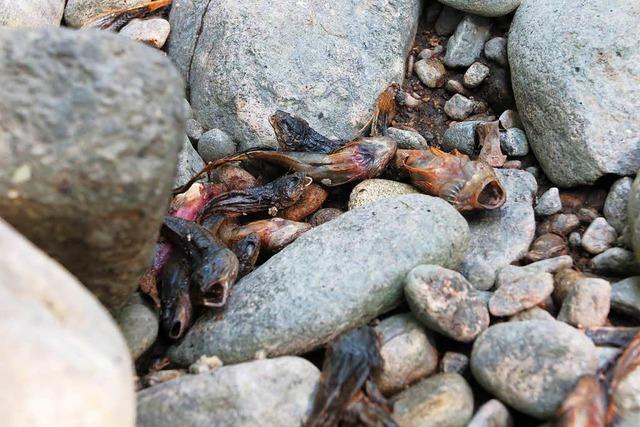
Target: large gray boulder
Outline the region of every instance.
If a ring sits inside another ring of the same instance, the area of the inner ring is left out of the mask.
[[[104,303],[111,307],[122,305],[136,287],[138,278],[150,261],[159,226],[167,206],[183,132],[183,87],[178,73],[167,58],[154,49],[109,33],[94,31],[80,32],[63,29],[45,29],[33,31],[0,28],[0,215],[68,269]]]
[[[0,219],[0,312],[5,319],[0,324],[0,365],[4,368],[0,385],[0,424],[9,427],[47,427],[56,426],[133,427],[135,423],[135,404],[132,362],[126,345],[116,326],[105,309],[75,278]]]
[[[272,359],[255,361],[219,368],[207,373],[184,376],[175,380],[160,384],[142,391],[138,395],[138,427],[199,427],[203,426],[216,427],[235,427],[254,426],[277,427],[299,427],[304,416],[309,414],[313,401],[320,374],[319,370],[307,360],[296,357],[284,357]]]
[[[592,183],[605,174],[633,175],[640,167],[640,97],[638,91],[640,76],[640,50],[637,45],[640,34],[640,3],[623,0],[601,1],[579,0],[524,0],[514,16],[508,41],[508,52],[516,103],[532,149],[548,177],[558,186],[572,186]]]
[[[494,17],[506,15],[510,13],[517,8],[521,1],[522,0],[440,0],[441,3],[462,11],[488,17]]]
[[[634,180],[629,197],[628,206],[628,224],[629,228],[628,231],[630,240],[636,254],[636,258],[640,261],[640,175]]]
[[[376,0],[365,2],[354,0],[327,3],[321,0],[227,0],[219,1],[197,0],[178,0],[173,2],[170,18],[172,30],[168,44],[168,53],[181,70],[190,87],[190,99],[195,117],[206,129],[217,128],[224,130],[244,149],[256,145],[275,145],[275,138],[268,119],[278,107],[303,117],[319,131],[333,137],[350,138],[365,124],[373,110],[378,96],[390,82],[402,82],[406,55],[412,44],[420,11],[420,0]]]
[[[0,0],[0,26],[37,28],[51,25],[55,26],[59,26],[62,19],[65,6],[65,0],[30,0],[26,1],[6,0]]]
[[[221,316],[211,312],[199,319],[181,343],[171,349],[169,357],[181,364],[190,364],[203,354],[219,356],[226,364],[252,359],[258,351],[263,351],[269,356],[304,353],[323,345],[346,330],[365,323],[401,303],[404,276],[416,265],[424,263],[453,267],[460,261],[467,247],[468,227],[463,217],[450,205],[441,199],[419,194],[381,200],[348,212],[307,232],[252,273],[237,283]]]

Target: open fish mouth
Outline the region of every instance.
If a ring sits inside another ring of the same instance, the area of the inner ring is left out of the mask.
[[[201,305],[207,307],[211,307],[216,308],[223,307],[226,303],[228,297],[229,285],[225,282],[213,284],[206,293],[203,293],[201,300]]]
[[[477,196],[477,204],[481,207],[488,210],[498,209],[503,206],[506,200],[506,192],[502,186],[497,180],[493,179],[485,183],[482,189]]]

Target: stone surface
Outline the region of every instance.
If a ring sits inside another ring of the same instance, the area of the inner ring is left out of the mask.
[[[101,14],[110,11],[128,7],[132,7],[142,5],[149,2],[147,0],[68,0],[64,12],[64,17],[66,24],[72,27],[80,27],[90,22],[96,17]]]
[[[557,187],[552,187],[540,196],[534,210],[537,216],[547,216],[552,215],[561,211],[562,207],[562,203],[560,198],[559,191]]]
[[[155,427],[244,426],[257,425],[270,427],[289,426],[299,426],[304,416],[309,414],[320,374],[317,368],[305,359],[294,357],[283,357],[272,359],[260,360],[219,368],[204,374],[185,376],[141,391],[138,395],[138,427]]]
[[[199,122],[194,119],[187,119],[185,126],[185,132],[190,141],[196,144],[202,136],[204,132],[204,130],[202,126]]]
[[[613,363],[621,353],[623,351],[619,348],[613,347],[601,347],[596,347],[598,353],[599,365],[598,369],[605,369]]]
[[[636,254],[636,258],[640,261],[640,176],[634,180],[629,198],[628,207],[629,239]]]
[[[125,305],[113,314],[123,335],[133,359],[135,360],[151,347],[158,335],[159,327],[159,323],[157,311],[153,306],[143,299],[140,293],[136,292],[129,299]]]
[[[489,40],[485,43],[484,49],[484,53],[487,58],[488,59],[504,67],[508,66],[507,43],[507,39],[503,37],[496,37]]]
[[[585,276],[582,272],[569,268],[558,270],[554,277],[554,290],[553,297],[555,301],[560,304],[563,302],[569,292],[575,284],[577,282],[585,278]]]
[[[489,310],[492,315],[500,317],[513,315],[521,311],[535,306],[541,303],[552,294],[554,289],[553,282],[553,276],[545,272],[520,272],[508,278],[501,277],[500,285],[491,298],[489,305]]]
[[[490,73],[483,83],[476,89],[476,96],[486,101],[495,112],[515,108],[515,103],[511,86],[511,77],[508,70],[489,62]]]
[[[508,49],[514,93],[531,147],[549,179],[560,187],[592,183],[601,176],[610,173],[625,175],[635,174],[640,167],[640,99],[637,95],[637,83],[640,73],[640,51],[636,47],[640,31],[637,21],[640,10],[640,3],[615,0],[610,2],[539,0],[524,0],[518,9],[512,22],[508,42]]]
[[[166,42],[170,32],[170,25],[167,20],[160,18],[151,18],[146,20],[138,19],[133,19],[124,27],[120,30],[119,34],[124,35],[135,40],[146,43],[156,48],[162,48]]]
[[[496,171],[507,193],[507,201],[500,209],[478,213],[469,219],[469,225],[471,233],[470,246],[460,270],[476,289],[488,290],[493,286],[496,271],[505,266],[522,258],[526,253],[534,237],[535,231],[535,219],[532,205],[533,197],[537,189],[537,184],[534,177],[527,172],[516,170],[500,170]]]
[[[560,256],[539,261],[521,267],[515,266],[508,266],[500,271],[506,271],[510,269],[517,269],[523,271],[535,273],[543,272],[554,273],[563,269],[571,268],[573,265],[573,260],[571,256],[567,255]],[[500,274],[498,277],[498,281],[500,281]]]
[[[440,13],[436,22],[434,28],[437,34],[441,36],[448,36],[453,34],[462,18],[463,14],[459,10],[445,6]]]
[[[235,153],[236,151],[236,145],[229,135],[219,129],[211,129],[202,135],[198,142],[198,152],[203,160],[206,162],[214,161]]]
[[[513,421],[508,409],[507,409],[503,403],[496,399],[491,399],[480,407],[470,422],[466,427],[513,427]]]
[[[227,132],[242,149],[263,145],[277,146],[268,117],[279,108],[306,119],[314,129],[329,137],[351,139],[368,120],[382,91],[392,82],[401,82],[404,76],[406,56],[412,44],[420,12],[421,1],[413,0],[360,2],[356,0],[328,4],[320,0],[305,0],[294,5],[288,0],[256,0],[192,1],[173,1],[170,17],[172,29],[168,44],[168,52],[183,74],[190,87],[190,99],[196,119],[207,129],[219,128]]]
[[[456,9],[466,12],[489,17],[496,17],[506,15],[515,10],[519,5],[521,0],[441,0],[441,3]]]
[[[469,366],[469,358],[465,354],[454,352],[446,352],[441,359],[439,365],[438,369],[440,373],[456,373],[462,375],[466,372]]]
[[[174,187],[178,187],[187,183],[190,179],[204,168],[205,164],[203,160],[193,146],[189,140],[185,135],[183,142],[182,148],[179,154],[178,159],[174,182]]]
[[[536,306],[522,311],[517,313],[509,318],[509,321],[515,321],[538,320],[555,320],[553,316],[547,311],[541,308]]]
[[[521,129],[515,128],[510,128],[505,131],[500,133],[500,146],[506,155],[520,157],[529,154],[529,145],[525,133]]]
[[[464,83],[466,87],[472,88],[476,87],[481,84],[488,75],[490,71],[489,67],[486,66],[479,62],[474,62],[467,70],[464,75]]]
[[[464,427],[471,418],[473,411],[474,401],[472,391],[463,377],[457,374],[445,374],[436,375],[421,381],[412,387],[397,395],[393,402],[393,417],[399,427]]]
[[[586,251],[592,254],[598,254],[603,252],[613,245],[617,238],[617,234],[614,228],[602,217],[598,217],[591,223],[582,236],[581,245]]]
[[[426,138],[416,131],[407,130],[395,128],[392,127],[387,129],[385,135],[395,140],[398,144],[398,148],[405,149],[419,149],[421,150],[428,149],[429,145]]]
[[[592,258],[589,265],[592,271],[605,274],[610,274],[623,277],[635,274],[640,274],[640,264],[637,260],[633,252],[621,248],[615,247],[606,250]]]
[[[469,342],[489,326],[489,316],[486,304],[469,283],[461,274],[435,265],[421,265],[411,270],[407,277],[404,290],[407,301],[414,316],[429,328],[441,333],[457,341]]]
[[[475,151],[477,141],[476,134],[476,130],[481,121],[470,121],[472,120],[456,123],[451,126],[443,133],[442,149],[449,152],[455,149],[469,155],[473,155]]]
[[[640,276],[633,276],[612,284],[611,290],[611,310],[620,313],[628,315],[640,320]]]
[[[511,110],[506,110],[499,116],[499,121],[502,128],[507,129],[515,128],[522,129],[523,126],[517,111]],[[491,41],[487,42],[488,43]]]
[[[563,322],[531,320],[519,322],[511,322],[494,325],[485,331],[474,343],[471,358],[471,367],[474,377],[482,386],[501,400],[516,409],[529,415],[543,419],[552,417],[559,406],[580,376],[595,373],[598,363],[596,348],[590,340],[579,331]]]
[[[580,226],[580,221],[577,215],[573,214],[565,214],[559,213],[546,219],[540,224],[538,226],[536,231],[539,234],[553,233],[562,236],[566,236],[576,229]]]
[[[625,376],[618,384],[613,394],[612,399],[616,408],[616,425],[623,427],[631,427],[640,425],[640,368],[635,364],[633,368],[629,368]]]
[[[480,56],[483,50],[484,45],[490,34],[491,22],[485,18],[468,14],[467,13],[458,25],[455,32],[449,39],[446,49],[446,54],[444,60],[445,65],[449,67],[467,67],[474,63]]]
[[[369,179],[361,182],[353,188],[349,198],[348,206],[350,210],[365,206],[382,199],[401,196],[408,194],[416,194],[420,192],[411,185],[395,181],[383,179]]]
[[[150,261],[160,222],[166,211],[183,130],[183,89],[179,75],[166,57],[152,48],[106,32],[88,31],[79,32],[58,28],[33,31],[0,29],[0,116],[2,120],[0,145],[0,215],[67,268],[104,303],[112,307],[123,304],[137,286],[137,280]]]
[[[451,118],[455,120],[463,120],[472,114],[477,104],[472,100],[460,94],[455,94],[445,103],[444,110],[447,115]]]
[[[436,58],[431,58],[427,59],[421,59],[414,64],[414,71],[422,83],[429,88],[434,88],[441,87],[445,84],[446,71],[444,65]]]
[[[26,1],[4,0],[0,0],[0,26],[36,28],[47,26],[59,26],[61,22],[65,6],[65,0],[32,0]]]
[[[0,415],[3,426],[19,426],[42,427],[58,426],[133,427],[135,423],[135,403],[132,362],[125,343],[108,313],[88,291],[70,274],[0,219],[0,311],[7,321],[0,322],[0,362],[4,370],[0,388]]]
[[[337,218],[310,230],[235,285],[222,319],[216,320],[216,313],[208,313],[197,321],[180,344],[170,351],[171,358],[183,364],[193,363],[201,354],[217,355],[226,363],[249,360],[261,349],[269,356],[307,352],[324,344],[346,330],[369,321],[394,307],[401,301],[404,277],[414,267],[425,262],[452,267],[458,264],[467,247],[468,227],[463,217],[444,200],[419,194],[381,200],[370,205],[344,213]]]
[[[340,209],[332,208],[322,208],[312,215],[308,222],[314,227],[323,224],[332,220],[338,217],[344,213]]]
[[[581,328],[601,326],[605,324],[609,313],[611,296],[611,286],[606,280],[594,278],[586,278],[576,282],[570,289],[565,298],[557,319]]]
[[[376,328],[377,332],[381,339],[382,344],[380,352],[384,362],[383,369],[377,379],[377,386],[384,395],[393,395],[422,378],[427,376],[435,371],[438,361],[438,353],[431,338],[419,323],[410,313],[392,316],[382,321]]]
[[[615,228],[618,234],[622,234],[627,223],[628,202],[629,196],[633,182],[633,179],[629,177],[623,177],[616,181],[611,187],[603,208],[604,217],[611,226]]]

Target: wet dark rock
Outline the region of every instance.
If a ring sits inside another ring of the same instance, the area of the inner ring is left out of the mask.
[[[318,369],[305,359],[294,357],[282,357],[273,359],[262,360],[222,367],[206,373],[195,375],[189,375],[145,389],[138,394],[138,427],[167,427],[182,426],[187,427],[206,426],[243,426],[256,425],[273,427],[300,425],[303,418],[310,412],[320,375]]]
[[[519,5],[521,0],[477,0],[473,1],[465,0],[441,0],[441,3],[456,9],[466,12],[478,15],[490,17],[496,17],[506,15],[515,10]]]
[[[603,252],[613,245],[617,238],[617,234],[614,228],[602,217],[598,217],[591,223],[582,236],[581,245],[587,251],[592,254],[598,254]]]
[[[448,152],[456,149],[468,155],[474,155],[476,144],[476,132],[477,126],[482,122],[478,121],[463,121],[452,125],[444,132],[443,137],[442,148]]]
[[[469,358],[465,354],[453,352],[446,352],[441,359],[439,364],[438,371],[441,373],[456,373],[462,375],[468,370],[469,364]]]
[[[586,278],[578,281],[570,288],[563,302],[562,307],[558,316],[558,320],[566,322],[574,326],[583,328],[588,327],[603,326],[607,320],[608,313],[609,314],[611,295],[611,286],[606,280],[595,278]]]
[[[312,127],[328,137],[349,139],[355,136],[369,118],[380,94],[389,83],[403,81],[406,58],[416,30],[421,4],[420,0],[403,0],[392,3],[376,0],[372,3],[344,2],[332,4],[329,11],[325,2],[315,0],[302,7],[291,7],[290,0],[280,0],[258,3],[252,0],[201,1],[174,1],[170,15],[172,29],[168,44],[168,53],[181,71],[190,88],[190,99],[195,118],[207,129],[218,128],[228,133],[242,150],[256,146],[275,145],[275,138],[268,117],[279,108],[306,119]]]
[[[427,139],[419,133],[415,131],[400,129],[391,127],[387,129],[385,135],[395,140],[398,144],[398,148],[407,149],[419,149],[421,150],[428,149],[429,145]]]
[[[514,99],[511,87],[511,78],[508,70],[490,63],[490,74],[480,86],[476,90],[476,95],[487,102],[494,111],[502,111],[514,107]]]
[[[236,152],[236,145],[229,135],[219,129],[211,129],[202,135],[198,142],[198,152],[203,160],[206,162],[214,161],[233,154]]]
[[[427,59],[421,59],[414,64],[414,71],[422,83],[429,88],[435,88],[443,86],[445,82],[446,71],[442,63],[436,58],[431,58]]]
[[[464,96],[459,94],[455,94],[445,103],[444,110],[447,115],[451,118],[455,120],[463,120],[473,113],[476,107],[476,102]]]
[[[508,409],[503,403],[496,399],[492,399],[481,406],[475,414],[467,427],[513,427],[513,421]]]
[[[183,88],[180,77],[168,59],[154,48],[105,32],[90,31],[80,32],[55,28],[33,31],[0,29],[0,115],[2,122],[0,139],[0,190],[0,215],[46,252],[60,262],[109,307],[122,306],[137,286],[137,280],[150,261],[160,222],[166,211],[178,154],[183,136]]]
[[[492,61],[504,67],[508,66],[507,45],[507,39],[503,37],[496,37],[489,40],[485,43],[484,49],[484,53],[487,58]]]
[[[235,285],[221,320],[215,313],[207,314],[197,321],[180,344],[171,349],[170,358],[182,364],[191,363],[203,354],[218,356],[226,363],[248,360],[261,350],[268,356],[307,352],[326,343],[344,331],[367,322],[396,306],[402,299],[403,280],[408,272],[417,265],[427,262],[453,267],[458,264],[466,249],[469,236],[466,221],[451,205],[441,199],[419,194],[381,200],[370,205],[344,213],[334,220],[310,230]],[[390,250],[393,254],[393,262],[389,262]]]
[[[405,295],[414,316],[429,328],[441,333],[457,341],[469,342],[489,326],[489,316],[486,304],[477,294],[477,292],[461,274],[435,265],[420,265],[412,270],[407,276],[405,288]]]
[[[455,32],[449,39],[446,49],[446,54],[444,60],[445,65],[449,67],[467,67],[474,63],[479,58],[484,48],[484,44],[489,37],[491,26],[491,21],[482,17],[469,14],[466,14],[458,25]]]
[[[491,327],[478,337],[474,344],[471,357],[471,369],[475,378],[484,388],[515,409],[537,418],[546,419],[552,417],[557,409],[580,376],[595,373],[598,363],[596,348],[591,341],[576,329],[562,322],[532,320],[498,324]]]
[[[410,314],[402,314],[393,316],[382,321],[375,329],[381,339],[382,344],[380,352],[384,362],[383,369],[377,379],[377,386],[384,395],[391,395],[396,393],[422,378],[427,376],[435,371],[438,361],[438,353],[432,341],[433,339],[414,317]]]
[[[552,187],[540,196],[534,210],[537,216],[548,216],[560,212],[562,208],[562,205],[560,197],[558,187]]]
[[[542,272],[528,272],[520,270],[510,269],[508,274],[501,270],[500,277],[499,286],[493,295],[489,303],[489,310],[492,315],[500,317],[513,315],[521,311],[535,306],[543,302],[553,291],[553,277],[550,273]]]
[[[464,75],[464,85],[470,88],[474,88],[481,84],[488,75],[490,71],[489,67],[486,66],[479,62],[474,62],[467,70]]]
[[[619,276],[627,276],[635,274],[640,274],[640,264],[637,260],[634,253],[623,248],[613,247],[597,255],[591,259],[589,266],[594,272]]]
[[[448,36],[454,33],[456,29],[462,18],[462,14],[459,10],[449,7],[445,6],[440,13],[436,22],[435,23],[435,30],[437,35],[444,36]]]
[[[49,26],[59,26],[61,22],[65,6],[65,0],[31,0],[27,1],[4,1],[0,9],[0,26],[37,28]]]
[[[140,293],[136,292],[129,299],[125,305],[114,313],[115,318],[134,360],[141,356],[155,341],[158,335],[159,323],[157,310],[148,302],[144,300]]]
[[[511,25],[508,42],[508,51],[516,100],[533,152],[551,181],[562,187],[592,183],[605,174],[633,175],[640,169],[640,145],[636,136],[640,131],[640,98],[636,96],[634,83],[640,71],[640,50],[636,49],[638,34],[637,18],[640,13],[640,4],[619,0],[600,2],[582,0],[566,3],[559,7],[557,0],[524,1],[517,11]],[[556,43],[567,34],[573,35],[561,43]],[[549,52],[551,45],[554,51],[552,56]]]
[[[529,147],[526,135],[521,129],[515,128],[510,128],[505,131],[500,133],[500,141],[501,147],[504,153],[510,156],[514,156],[519,157],[527,155],[529,152]]]
[[[628,315],[640,320],[640,276],[632,276],[613,284],[611,288],[611,310],[620,313]]]
[[[594,220],[600,216],[597,210],[593,208],[582,208],[578,209],[577,214],[579,218],[582,223],[589,224],[594,221]]]
[[[399,427],[436,427],[445,425],[449,427],[464,427],[471,418],[473,411],[474,401],[471,389],[463,377],[457,374],[445,374],[436,375],[423,380],[396,396],[393,402],[393,417]]]
[[[633,182],[633,179],[629,177],[623,177],[615,182],[612,186],[606,199],[603,210],[604,216],[609,224],[616,229],[617,233],[621,235],[627,223],[628,209],[628,202],[629,196]]]

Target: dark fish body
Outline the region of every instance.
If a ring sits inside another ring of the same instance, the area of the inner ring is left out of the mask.
[[[173,252],[163,269],[160,284],[160,299],[161,303],[160,322],[162,329],[169,338],[174,339],[178,339],[182,337],[189,326],[192,316],[192,308],[189,285],[190,283],[190,268],[189,263],[184,256],[177,251]]]
[[[274,130],[278,144],[283,151],[310,152],[327,154],[336,151],[348,143],[346,140],[335,140],[327,138],[311,128],[307,121],[299,117],[290,114],[281,110],[277,110],[270,118],[270,122]]]
[[[259,256],[261,245],[260,236],[256,233],[251,233],[236,242],[230,247],[238,259],[240,267],[239,270],[239,276],[243,276],[249,273],[253,270]]]

